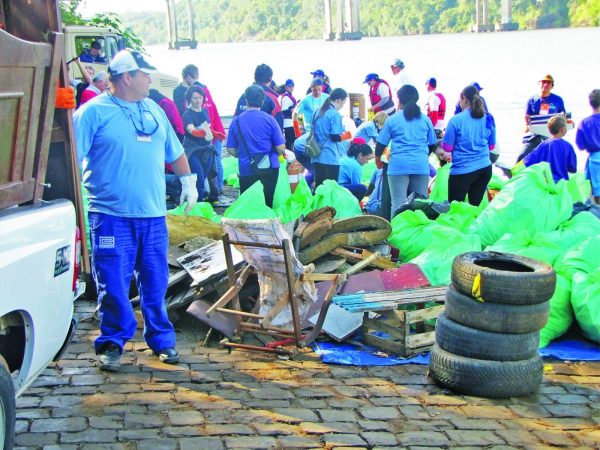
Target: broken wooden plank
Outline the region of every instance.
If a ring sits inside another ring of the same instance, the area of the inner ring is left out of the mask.
[[[370,265],[375,260],[380,256],[379,252],[376,252],[363,259],[345,271],[343,273],[347,275],[351,275],[357,272]]]
[[[362,251],[359,253],[355,252],[342,247],[338,247],[330,252],[329,253],[334,255],[343,257],[351,261],[357,262],[361,261],[365,258],[373,254],[365,249],[359,249]],[[376,267],[382,269],[389,269],[397,267],[396,263],[387,258],[378,255],[375,259],[370,262],[369,266]]]

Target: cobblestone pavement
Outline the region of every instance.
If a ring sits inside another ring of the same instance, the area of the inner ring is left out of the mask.
[[[106,373],[98,370],[91,343],[97,332],[97,322],[82,321],[76,336],[62,360],[48,368],[18,401],[16,448],[74,449],[205,450],[232,448],[260,449],[275,448],[448,448],[524,448],[561,447],[598,448],[600,444],[600,364],[545,361],[545,376],[539,394],[530,397],[497,400],[455,395],[436,386],[427,376],[427,367],[416,365],[363,368],[322,364],[314,353],[308,352],[292,361],[238,351],[230,352],[215,347],[202,347],[205,330],[192,318],[178,322],[178,349],[182,358],[178,366],[164,365],[151,355],[140,336],[126,347],[121,373]],[[93,303],[79,300],[76,314],[89,316],[93,309]]]

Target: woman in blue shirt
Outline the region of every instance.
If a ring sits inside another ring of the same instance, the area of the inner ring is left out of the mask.
[[[340,162],[340,158],[346,155],[346,147],[341,142],[351,138],[351,132],[345,131],[339,111],[344,105],[348,96],[346,90],[339,88],[335,88],[331,93],[324,103],[315,117],[314,122],[314,128],[313,132],[318,144],[321,149],[321,153],[312,159],[315,172],[315,188],[328,179],[337,181],[339,176]]]
[[[338,185],[348,189],[360,202],[366,194],[368,188],[361,182],[362,168],[363,165],[373,158],[373,151],[371,147],[363,141],[365,140],[361,138],[359,143],[353,142],[348,149],[347,156],[341,160],[340,169],[338,180]]]
[[[496,133],[493,117],[485,111],[482,101],[476,88],[468,85],[460,94],[460,103],[463,111],[450,119],[442,142],[443,151],[452,152],[452,162],[448,184],[448,201],[464,201],[468,195],[470,205],[479,206],[492,175],[490,152],[495,147]]]
[[[395,212],[412,192],[427,196],[427,192],[430,172],[428,158],[430,149],[433,149],[437,141],[434,129],[430,119],[422,113],[417,103],[419,97],[417,89],[411,85],[403,85],[398,92],[399,105],[402,113],[397,113],[389,117],[378,136],[375,153],[380,158],[384,150],[391,142],[391,152],[387,170],[387,176],[391,199],[391,217],[393,218]]]

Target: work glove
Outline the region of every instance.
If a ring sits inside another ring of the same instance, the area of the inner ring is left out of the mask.
[[[381,157],[377,156],[375,158],[375,163],[377,168],[379,169],[383,169],[383,162],[381,161]]]
[[[58,87],[56,94],[55,107],[61,109],[74,109],[76,106],[74,91],[69,87]]]
[[[344,141],[352,139],[352,135],[350,131],[345,131],[345,132],[341,134],[341,141]]]
[[[300,125],[298,121],[293,121],[293,127],[296,139],[302,135],[302,131],[300,127]]]
[[[187,201],[187,207],[185,211],[187,213],[196,205],[199,195],[196,186],[197,178],[197,174],[193,173],[195,174],[184,175],[179,178],[182,186],[181,196],[180,197],[180,205]]]
[[[191,131],[191,135],[195,137],[201,138],[205,138],[206,136],[206,131],[204,130],[199,129],[195,129]]]
[[[210,142],[211,141],[213,140],[213,134],[210,128],[210,126],[208,122],[204,122],[200,125],[200,129],[204,131],[205,131],[205,139]]]
[[[284,157],[287,161],[291,162],[296,160],[296,156],[294,152],[291,151],[286,149],[284,152]]]

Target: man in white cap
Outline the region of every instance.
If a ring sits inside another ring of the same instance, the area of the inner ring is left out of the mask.
[[[136,52],[124,50],[116,54],[109,65],[111,90],[98,96],[95,100],[82,106],[74,115],[75,135],[83,182],[88,192],[90,234],[93,274],[97,289],[101,332],[94,344],[101,370],[117,371],[120,366],[120,358],[125,344],[136,332],[137,324],[129,298],[129,291],[132,275],[136,278],[144,321],[144,337],[149,347],[163,363],[174,364],[178,362],[174,329],[168,318],[164,301],[168,278],[167,248],[168,244],[166,220],[164,164],[169,162],[182,184],[181,201],[187,201],[189,209],[197,202],[196,175],[191,173],[184,151],[163,110],[154,102],[147,98],[151,81],[149,74],[155,70]]]
[[[405,84],[409,84],[413,85],[412,81],[405,68],[405,65],[403,61],[399,59],[395,59],[391,66],[392,73],[394,74],[394,79],[392,83],[394,91],[394,98],[396,98],[398,90]]]

